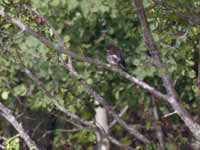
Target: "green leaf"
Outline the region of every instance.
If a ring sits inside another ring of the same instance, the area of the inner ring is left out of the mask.
[[[17,136],[9,138],[6,140],[6,150],[20,150],[20,139],[18,135]]]
[[[27,92],[27,89],[25,85],[23,84],[20,85],[14,88],[14,94],[18,96],[25,96]]]
[[[89,85],[93,84],[93,79],[89,78],[88,80],[87,78],[87,82]]]
[[[9,92],[10,91],[3,91],[1,95],[2,99],[6,100],[7,98],[8,100]]]

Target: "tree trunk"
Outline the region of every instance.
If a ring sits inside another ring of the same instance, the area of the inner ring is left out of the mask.
[[[103,107],[99,106],[95,109],[96,114],[95,117],[97,128],[96,134],[97,140],[97,150],[109,150],[110,148],[109,140],[108,139],[106,135],[108,134],[108,126],[107,113],[105,109]]]

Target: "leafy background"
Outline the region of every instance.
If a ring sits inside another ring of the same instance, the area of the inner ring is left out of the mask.
[[[51,148],[55,150],[59,150],[65,147],[78,150],[85,149],[94,149],[95,141],[95,134],[88,129],[83,129],[72,132],[62,132],[58,129],[70,129],[73,127],[64,116],[61,115],[51,103],[45,95],[24,73],[24,67],[21,62],[41,79],[48,90],[55,94],[60,103],[68,109],[86,119],[93,119],[94,115],[94,109],[93,98],[86,94],[84,89],[76,79],[72,78],[68,72],[58,62],[55,50],[47,48],[38,41],[27,34],[22,32],[16,27],[10,24],[6,23],[4,19],[0,17],[0,92],[2,102],[12,109],[19,118],[30,133],[35,132],[32,136],[44,149]],[[85,56],[96,58],[106,62],[105,46],[110,43],[114,43],[123,50],[129,73],[165,92],[158,71],[153,66],[142,37],[142,30],[135,12],[134,6],[132,0],[30,0],[0,0],[0,6],[13,16],[21,20],[38,32],[46,36],[53,41],[58,42],[49,27],[37,23],[36,18],[28,11],[20,7],[23,4],[30,5],[48,19],[51,24],[55,27],[57,32],[62,35],[65,42],[72,50]],[[175,86],[183,102],[184,107],[192,114],[194,118],[198,121],[198,89],[196,85],[197,79],[198,49],[198,28],[182,19],[173,12],[156,5],[151,0],[145,0],[144,4],[152,32],[160,51],[161,58],[168,68],[173,78]],[[145,127],[140,131],[155,142],[147,148],[149,149],[158,149],[158,144],[154,135],[151,97],[141,89],[115,74],[80,61],[73,60],[75,67],[84,79],[113,105],[114,109],[119,112],[125,105],[129,105],[129,111],[122,117],[131,125],[136,125]],[[163,128],[167,147],[170,150],[190,148],[189,135],[188,131],[184,125],[176,115],[169,118],[160,120],[159,122]],[[180,1],[166,0],[168,4],[180,11],[190,15],[198,13],[200,3],[196,0],[184,0]],[[111,131],[112,135],[116,137],[125,144],[135,147],[138,149],[144,149],[143,145],[130,136],[117,124]],[[15,132],[6,121],[0,121],[0,133],[9,137],[14,136]],[[159,112],[161,116],[172,111],[170,107],[165,103],[157,101],[159,108]],[[45,131],[53,130],[55,131],[42,137]],[[120,149],[113,145],[113,149]],[[39,129],[35,130],[38,125]]]

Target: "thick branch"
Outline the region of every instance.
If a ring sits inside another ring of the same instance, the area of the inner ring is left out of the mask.
[[[142,0],[134,0],[135,5],[137,14],[139,18],[141,25],[143,29],[144,35],[144,40],[150,52],[152,58],[153,58],[155,66],[158,68],[161,73],[161,75],[165,89],[166,89],[169,96],[169,97],[167,100],[171,105],[173,108],[181,118],[196,138],[200,140],[200,126],[195,122],[193,120],[189,113],[186,111],[179,101],[179,100],[178,96],[174,87],[170,76],[167,70],[167,69],[162,62],[159,56],[159,52],[155,42],[152,36],[152,34],[149,28],[149,26],[147,20],[142,2]]]
[[[16,120],[15,116],[12,115],[11,110],[10,110],[0,102],[0,115],[3,117],[12,124],[12,126],[16,129],[20,136],[25,142],[29,148],[31,150],[39,150],[38,146],[35,143],[26,132],[20,123]]]

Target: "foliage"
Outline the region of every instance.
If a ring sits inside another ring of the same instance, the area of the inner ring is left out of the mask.
[[[16,137],[12,137],[8,139],[7,138],[6,145],[6,150],[20,150],[20,142],[19,144],[20,141],[18,136],[14,136]]]
[[[38,23],[35,17],[30,11],[20,7],[25,4],[29,5],[47,18],[52,25],[56,28],[56,32],[62,35],[65,43],[74,51],[78,53],[105,61],[106,56],[105,48],[108,43],[115,43],[123,50],[128,68],[128,72],[140,79],[145,81],[160,90],[165,92],[157,69],[153,66],[142,37],[142,30],[131,0],[34,0],[30,1],[24,0],[1,0],[0,5],[10,14],[26,23],[26,25],[55,42],[59,43],[49,27]],[[75,113],[86,119],[93,119],[94,115],[94,100],[85,91],[77,79],[72,78],[68,72],[59,63],[55,50],[46,47],[37,40],[21,31],[16,27],[8,23],[2,18],[0,18],[0,95],[3,102],[9,106],[17,115],[27,110],[33,113],[39,111],[50,113],[54,112],[55,108],[44,93],[25,75],[24,70],[26,66],[28,68],[43,81],[47,90],[55,94],[60,103],[70,111]],[[149,0],[145,0],[144,3],[148,19],[155,40],[159,48],[162,60],[167,66],[173,78],[175,86],[180,96],[184,100],[183,105],[197,118],[197,107],[198,89],[196,85],[198,57],[197,57],[199,29],[194,25],[189,24],[186,20],[182,19],[173,11],[166,10]],[[115,74],[80,61],[73,60],[75,67],[84,79],[113,105],[116,110],[122,109],[124,105],[129,105],[130,111],[123,117],[131,124],[143,124],[148,132],[147,135],[156,141],[152,131],[151,110],[151,99],[147,93]],[[65,136],[61,133],[55,133],[55,150],[60,148],[63,143],[67,143],[76,150],[86,147],[91,150],[95,142],[94,133],[82,130],[80,132],[69,134]],[[177,144],[172,142],[175,136],[178,142],[183,142],[183,135],[186,129],[181,128],[177,129],[177,124],[183,126],[178,116],[171,119],[161,120],[162,125],[169,125],[163,128],[166,130],[166,140],[168,149],[176,149]],[[185,0],[179,1],[167,0],[166,2],[172,7],[183,13],[190,15],[198,13],[199,3],[197,0]],[[116,126],[112,132],[117,137],[121,138],[123,142],[128,145],[134,146],[138,149],[143,149],[142,143],[137,142],[133,142],[124,130]],[[161,115],[168,113],[172,110],[162,103],[159,103],[159,110]],[[63,127],[72,127],[66,122],[59,121],[56,126]],[[149,149],[155,149],[157,143],[155,142],[153,146],[149,146]],[[37,125],[38,120],[34,121]]]

